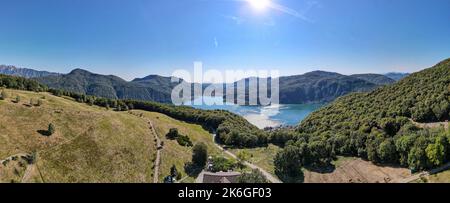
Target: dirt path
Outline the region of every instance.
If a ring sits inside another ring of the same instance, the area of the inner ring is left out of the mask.
[[[433,128],[444,127],[445,129],[449,129],[449,122],[442,122],[426,123],[420,123],[416,122],[411,119],[409,119],[413,124],[421,128]]]
[[[394,183],[409,183],[419,179],[423,177],[427,177],[427,176],[441,172],[450,168],[450,163],[448,163],[440,167],[433,169],[429,171],[422,172],[411,176],[403,179],[395,180]]]
[[[256,169],[260,170],[269,182],[274,183],[282,183],[279,179],[275,177],[271,174],[265,170],[260,167],[246,161],[244,161],[243,164],[252,169]],[[234,158],[234,159],[238,159],[238,157],[236,155],[225,149],[221,146],[219,144],[215,143],[215,146],[228,155]],[[214,134],[213,133],[214,141],[216,135]]]
[[[153,182],[156,183],[158,183],[159,175],[159,170],[161,157],[162,143],[154,127],[152,122],[149,119],[148,121],[149,127],[157,142],[156,144],[157,148],[156,159],[155,158],[154,169],[154,178]]]
[[[158,183],[159,181],[159,170],[161,162],[161,158],[162,148],[163,150],[162,142],[159,136],[156,131],[152,122],[150,119],[145,119],[138,115],[133,113],[130,114],[133,115],[143,119],[148,123],[151,134],[153,134],[154,137],[156,141],[156,158],[154,164],[154,170],[153,179],[153,183]]]
[[[29,166],[28,164],[25,172],[21,180],[21,183],[31,183],[30,180],[31,176],[33,173],[35,169],[35,164],[30,164]]]

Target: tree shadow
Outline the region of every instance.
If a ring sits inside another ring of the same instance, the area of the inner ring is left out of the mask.
[[[276,174],[279,179],[284,183],[304,183],[305,179],[304,173],[303,172],[294,177],[286,175],[278,174]]]
[[[38,130],[37,132],[43,136],[49,137],[50,136],[51,136],[50,132],[47,130]]]
[[[188,176],[192,177],[196,177],[200,174],[203,169],[203,167],[200,167],[196,165],[191,162],[187,162],[189,163],[185,163],[184,168],[185,171]]]
[[[318,164],[314,165],[306,166],[304,168],[310,171],[322,174],[327,174],[332,173],[336,170],[336,166],[330,163],[321,163],[323,164]]]

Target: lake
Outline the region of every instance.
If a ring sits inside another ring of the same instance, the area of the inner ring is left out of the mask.
[[[323,106],[323,104],[283,104],[276,106],[243,106],[232,104],[227,104],[221,105],[222,98],[218,97],[205,97],[194,100],[194,104],[188,104],[188,105],[198,109],[213,110],[217,109],[226,110],[237,114],[242,116],[251,123],[259,128],[272,127],[276,127],[282,125],[288,125],[292,126],[297,125],[311,113],[319,108]],[[215,101],[216,105],[206,105],[214,103]]]

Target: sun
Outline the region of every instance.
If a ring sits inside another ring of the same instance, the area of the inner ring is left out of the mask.
[[[271,3],[270,0],[246,0],[254,9],[260,11],[264,10],[268,7],[269,7]]]

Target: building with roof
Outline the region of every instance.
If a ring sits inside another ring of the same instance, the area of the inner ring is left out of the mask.
[[[202,171],[199,175],[196,180],[196,183],[237,183],[238,179],[241,175],[241,173],[237,172],[220,172],[214,173],[210,172]]]

